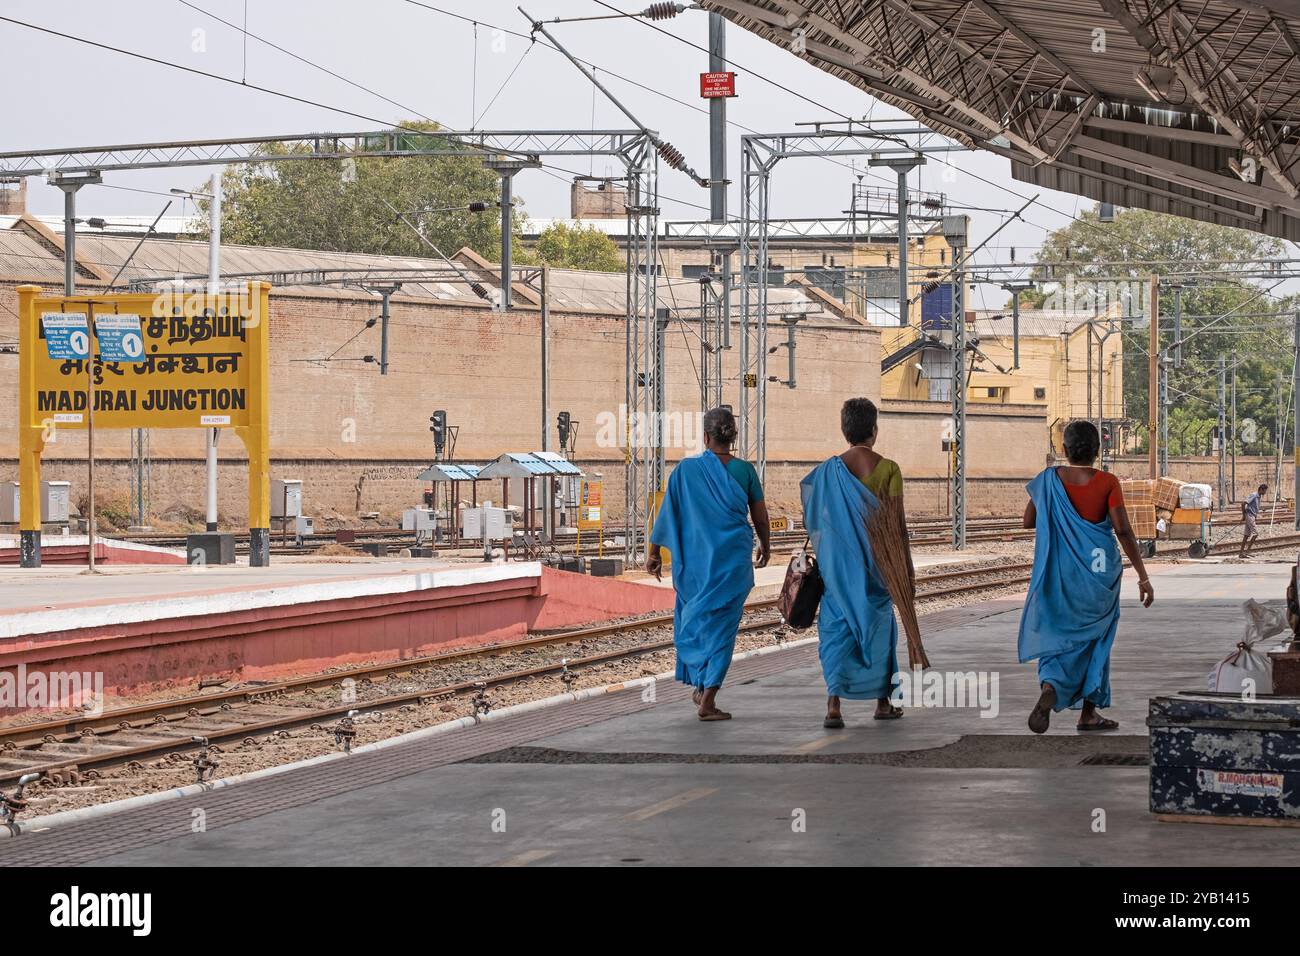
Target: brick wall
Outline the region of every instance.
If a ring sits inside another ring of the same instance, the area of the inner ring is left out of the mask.
[[[388,376],[358,358],[379,352],[379,326],[364,330],[365,320],[378,314],[378,302],[360,292],[309,290],[273,293],[270,318],[272,475],[304,479],[305,508],[312,515],[353,514],[361,481],[361,510],[393,514],[418,501],[421,487],[413,478],[433,457],[428,418],[434,409],[447,409],[449,424],[459,427],[456,458],[479,463],[507,451],[535,450],[541,446],[539,312],[529,307],[504,314],[478,307],[393,297]],[[799,389],[769,386],[768,446],[771,460],[817,461],[838,445],[838,408],[845,396],[879,397],[879,333],[866,327],[809,322],[799,327]],[[606,496],[612,508],[622,503],[621,405],[624,399],[625,336],[622,318],[596,313],[551,313],[551,444],[556,412],[567,409],[579,424],[577,449],[585,470],[600,470],[611,484]],[[204,507],[202,430],[150,430],[154,508]],[[699,341],[693,329],[673,326],[666,341],[668,410],[679,441],[668,453],[670,461],[698,449]],[[72,480],[74,500],[85,492],[85,431],[61,429],[44,453],[45,478]],[[219,503],[223,516],[236,523],[246,514],[243,446],[232,433],[220,440]],[[126,495],[130,487],[128,431],[96,433],[99,493]],[[15,282],[0,286],[0,341],[17,341]],[[16,409],[17,360],[0,355],[0,409]],[[12,426],[0,428],[0,480],[16,480],[16,432]],[[725,354],[724,374],[735,377],[738,347]]]
[[[479,463],[507,451],[534,450],[541,444],[537,310],[524,308],[508,313],[397,296],[393,299],[389,375],[359,361],[310,361],[328,356],[350,360],[379,352],[379,327],[368,329],[345,345],[378,310],[377,302],[361,293],[307,290],[272,294],[272,475],[304,480],[304,509],[315,517],[349,519],[358,511],[379,511],[387,521],[419,501],[422,485],[414,477],[433,456],[427,416],[443,407],[451,424],[460,427],[456,458]],[[799,326],[798,389],[769,384],[767,494],[775,511],[798,513],[798,481],[818,462],[842,449],[838,409],[846,396],[879,398],[880,333],[874,328],[809,322]],[[624,327],[621,318],[596,313],[562,312],[551,314],[551,420],[563,408],[578,422],[578,466],[603,477],[608,515],[622,515],[623,475],[619,410],[624,394]],[[1023,501],[1023,485],[1045,462],[1047,430],[1042,406],[998,405],[969,410],[969,513],[1010,513]],[[909,505],[916,513],[943,513],[947,506],[947,456],[939,446],[949,409],[941,403],[892,401],[882,404],[881,451],[899,461],[908,482]],[[204,508],[203,436],[200,430],[151,430],[151,506],[155,514]],[[667,340],[669,425],[680,440],[667,452],[670,462],[697,450],[699,342],[692,329],[674,325]],[[101,499],[127,499],[132,485],[127,431],[97,432],[97,491]],[[237,526],[246,516],[244,451],[234,434],[225,434],[220,443],[219,506],[224,519]],[[85,493],[85,433],[63,430],[45,452],[44,477],[72,482],[74,501]],[[16,298],[11,285],[0,285],[0,340],[16,340]],[[16,408],[16,358],[0,355],[0,408]],[[0,480],[16,480],[16,435],[9,426],[0,430]],[[724,358],[724,374],[735,376],[739,337]],[[500,499],[500,484],[480,485],[480,498]],[[777,354],[768,370],[784,376],[784,355]]]

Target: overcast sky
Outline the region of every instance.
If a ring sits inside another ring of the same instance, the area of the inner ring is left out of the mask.
[[[591,128],[630,125],[559,53],[493,29],[529,30],[515,4],[493,0],[431,0],[427,7],[405,0],[3,0],[3,16],[362,114],[361,119],[0,22],[9,84],[26,94],[4,123],[3,150],[367,129],[413,117],[430,117],[451,128]],[[708,174],[707,103],[699,98],[698,74],[707,68],[706,55],[673,37],[707,44],[707,14],[690,10],[660,25],[670,38],[633,19],[562,24],[550,28],[578,56],[595,64],[611,89],[643,122],[679,147],[696,170]],[[896,118],[903,116],[772,44],[729,25],[728,54],[738,72],[737,97],[729,101],[729,171],[739,179],[739,137],[747,131],[790,131],[798,123],[847,117]],[[1011,179],[1008,161],[984,153],[952,154],[949,168],[936,160],[920,171],[914,187],[945,192],[955,203],[996,210],[1014,210],[1038,190]],[[853,172],[845,161],[802,159],[783,162],[773,179],[773,215],[838,217],[848,206]],[[1040,201],[999,235],[980,261],[1029,259],[1046,234],[1092,201],[1042,190]],[[516,180],[517,191],[535,218],[568,215],[568,172],[527,171]],[[79,215],[153,215],[167,202],[163,196],[99,187],[81,192]],[[663,214],[673,218],[707,218],[708,193],[679,172],[663,170],[660,185]],[[111,174],[108,185],[159,190],[202,183],[209,171],[190,168]],[[526,0],[525,8],[535,17],[600,15],[609,11],[591,0]],[[61,212],[59,191],[33,178],[28,203],[40,215]],[[372,90],[365,92],[267,45],[219,21],[243,24],[246,7],[248,32]],[[983,240],[1006,216],[975,211],[971,242]],[[561,164],[570,170],[600,174],[615,171],[576,158]],[[479,20],[477,45],[473,26],[451,13]],[[651,88],[637,88],[606,69]],[[738,211],[734,186],[730,211]]]

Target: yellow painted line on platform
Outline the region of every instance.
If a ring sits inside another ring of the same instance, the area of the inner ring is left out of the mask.
[[[815,752],[828,746],[841,738],[830,735],[808,741],[794,748],[796,752],[805,753]]]
[[[530,850],[508,859],[500,862],[494,865],[500,867],[522,867],[553,855],[554,850]]]
[[[684,792],[626,815],[624,819],[634,822],[640,822],[655,816],[675,809],[718,792],[716,788],[696,788]]]

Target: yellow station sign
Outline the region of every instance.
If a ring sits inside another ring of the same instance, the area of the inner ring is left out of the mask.
[[[59,429],[106,428],[232,428],[244,443],[249,457],[249,527],[269,527],[269,402],[268,314],[269,284],[253,282],[243,290],[214,296],[190,292],[49,296],[33,285],[19,287],[20,322],[19,429],[22,530],[39,530],[40,454],[49,435]]]

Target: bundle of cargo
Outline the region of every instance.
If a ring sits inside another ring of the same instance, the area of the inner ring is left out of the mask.
[[[1136,506],[1148,505],[1155,508],[1154,483],[1152,479],[1120,479],[1120,485],[1126,506],[1131,510]]]
[[[1127,479],[1120,482],[1126,508],[1134,535],[1141,540],[1151,540],[1156,538],[1157,533],[1153,481],[1149,479]]]
[[[1179,488],[1179,508],[1189,510],[1208,509],[1212,507],[1212,489],[1208,484],[1186,483]]]
[[[1180,506],[1180,490],[1186,483],[1170,477],[1164,476],[1154,480],[1154,502],[1156,509],[1172,512]]]

